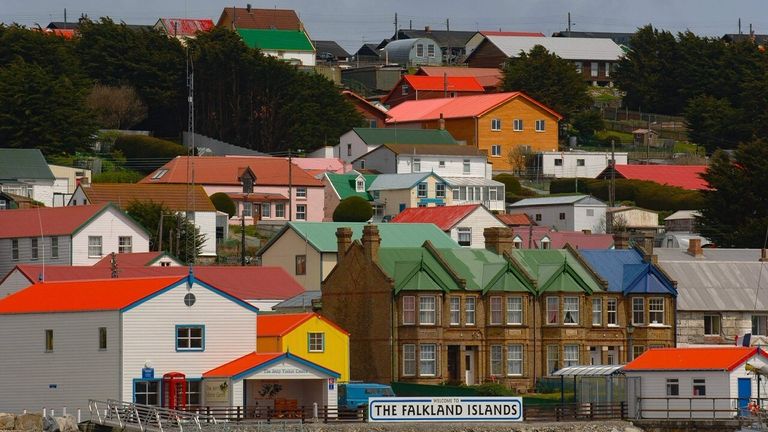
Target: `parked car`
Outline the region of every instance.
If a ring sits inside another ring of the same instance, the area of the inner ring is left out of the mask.
[[[393,397],[395,395],[391,387],[392,386],[374,383],[351,382],[339,385],[338,394],[338,406],[340,410],[356,410],[361,407],[367,406],[369,398],[374,397]]]

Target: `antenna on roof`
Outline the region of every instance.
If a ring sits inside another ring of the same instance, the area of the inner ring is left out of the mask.
[[[192,58],[187,44],[186,54],[187,62],[188,108],[188,129],[190,137],[190,141],[187,154],[187,197],[186,214],[183,221],[185,234],[185,258],[189,266],[188,290],[192,288],[193,267],[195,263],[197,251],[196,244],[195,204],[194,158],[196,153],[195,140],[194,95],[194,67]],[[176,230],[180,229],[179,225]]]

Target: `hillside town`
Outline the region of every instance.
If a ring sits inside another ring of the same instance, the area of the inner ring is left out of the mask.
[[[0,429],[49,430],[46,421],[92,422],[141,432],[165,415],[179,423],[232,422],[377,420],[372,397],[520,397],[520,420],[584,420],[689,421],[707,418],[726,431],[766,419],[768,386],[768,193],[762,184],[767,177],[768,37],[752,30],[715,37],[670,32],[650,25],[613,33],[568,30],[549,35],[534,28],[475,30],[396,24],[392,36],[350,52],[335,41],[314,39],[299,10],[236,4],[211,17],[157,17],[153,26],[84,15],[33,27],[7,22],[0,28],[0,414]],[[502,413],[489,405],[479,419]]]

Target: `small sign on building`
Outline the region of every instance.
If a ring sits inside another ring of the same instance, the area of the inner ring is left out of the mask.
[[[333,390],[335,386],[335,378],[331,377],[332,378],[328,378],[328,390]]]
[[[154,379],[154,368],[147,367],[143,367],[145,368],[142,368],[142,378],[143,380]]]
[[[461,421],[484,422],[514,422],[523,420],[523,409],[522,398],[518,397],[389,397],[385,398],[370,398],[369,403],[369,422],[446,422]]]

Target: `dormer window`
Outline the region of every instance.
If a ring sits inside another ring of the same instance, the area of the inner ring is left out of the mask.
[[[513,240],[513,244],[515,249],[522,249],[523,241],[522,243],[522,239],[518,236],[514,236],[516,237]]]
[[[361,176],[356,178],[356,192],[365,192],[365,181],[363,177]]]
[[[549,238],[547,237],[545,237],[541,239],[540,244],[540,248],[543,249],[551,249],[551,242]]]

